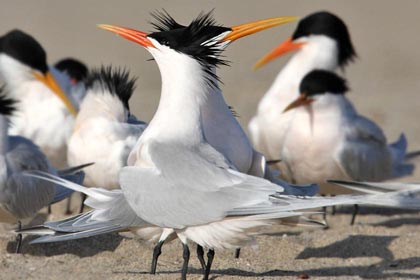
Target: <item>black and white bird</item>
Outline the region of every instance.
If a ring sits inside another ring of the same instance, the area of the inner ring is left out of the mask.
[[[261,178],[238,172],[225,157],[208,143],[205,137],[201,109],[206,100],[218,85],[213,82],[215,67],[225,63],[220,57],[221,53],[232,41],[266,28],[269,24],[282,19],[272,19],[231,27],[224,27],[216,24],[208,13],[200,16],[185,28],[147,33],[128,28],[105,25],[101,27],[140,44],[151,53],[159,67],[162,79],[161,97],[157,111],[132,152],[132,165],[123,168],[119,179],[121,190],[110,191],[98,188],[87,188],[48,176],[52,180],[89,195],[86,203],[95,210],[61,221],[47,223],[45,229],[36,228],[34,232],[47,234],[34,242],[50,242],[81,238],[103,233],[131,228],[140,228],[160,231],[162,235],[154,253],[153,262],[155,266],[164,239],[177,236],[183,244],[183,265],[181,279],[186,279],[189,257],[188,239],[209,249],[208,260],[204,265],[204,280],[208,278],[214,255],[214,249],[235,248],[249,241],[258,232],[257,228],[279,222],[281,218],[302,215],[300,211],[316,207],[346,203],[354,203],[369,197],[305,198],[283,195],[284,188]],[[387,202],[392,201],[391,194],[386,194]],[[375,201],[384,203],[385,195],[381,201],[376,195]]]
[[[281,152],[290,123],[294,116],[294,111],[283,113],[287,105],[299,96],[299,85],[303,77],[309,72],[315,69],[334,71],[338,68],[343,68],[355,58],[356,54],[346,24],[337,16],[328,12],[317,12],[302,19],[291,37],[286,40],[258,62],[255,67],[260,67],[278,57],[295,50],[295,53],[279,73],[272,85],[260,101],[256,114],[249,123],[249,130],[251,139],[257,150],[261,152],[269,159],[281,159]],[[275,166],[282,171],[283,162],[279,162]]]
[[[18,110],[12,118],[13,125],[10,129],[10,133],[14,135],[20,135],[30,139],[40,147],[55,167],[60,168],[67,166],[66,154],[67,148],[67,141],[71,133],[77,111],[73,103],[57,82],[51,73],[47,64],[46,52],[38,42],[31,36],[19,30],[13,30],[0,37],[0,77],[5,83],[7,90],[14,99],[18,100]]]
[[[40,209],[50,205],[63,199],[70,195],[72,191],[50,182],[46,182],[40,179],[27,176],[24,173],[28,171],[38,171],[47,172],[53,175],[60,175],[76,183],[82,183],[83,179],[83,172],[77,172],[78,168],[72,169],[65,171],[57,171],[51,164],[39,148],[32,141],[20,136],[9,136],[8,131],[10,122],[9,118],[16,113],[15,107],[18,105],[14,100],[7,97],[1,88],[0,97],[0,223],[20,224],[23,221],[33,217]],[[21,244],[21,235],[18,235],[16,252],[19,252]]]
[[[88,187],[101,187],[107,189],[114,189],[119,188],[118,175],[122,167],[126,166],[129,154],[147,125],[146,123],[137,120],[130,114],[129,101],[133,93],[135,85],[135,80],[130,78],[127,70],[114,69],[110,66],[92,70],[86,81],[87,87],[86,95],[81,104],[68,145],[67,157],[69,165],[80,165],[90,161],[95,163],[84,169],[85,173],[84,185]]]

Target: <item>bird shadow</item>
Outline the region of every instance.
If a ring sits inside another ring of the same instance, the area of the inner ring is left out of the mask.
[[[370,206],[359,205],[359,210],[357,215],[370,215],[374,214],[375,215],[390,216],[395,215],[410,214],[419,213],[419,211],[417,210],[404,209],[392,208],[385,208]],[[353,214],[354,208],[353,206],[343,206],[341,207],[336,207],[335,210],[335,214]]]
[[[345,239],[323,247],[315,248],[305,248],[295,259],[324,258],[340,258],[344,259],[362,257],[378,257],[387,260],[393,260],[395,255],[386,247],[398,236],[383,236],[361,235],[351,235]]]
[[[377,227],[379,226],[382,226],[390,228],[396,228],[405,225],[420,225],[420,218],[416,217],[418,218],[400,218],[384,221],[378,223],[370,224]]]
[[[105,234],[93,237],[76,240],[72,240],[64,242],[36,244],[28,244],[37,237],[32,236],[28,236],[23,239],[21,250],[22,253],[34,256],[53,256],[67,254],[75,255],[81,258],[90,257],[105,251],[114,251],[119,245],[124,238],[117,233],[113,233],[109,234]],[[9,241],[6,249],[8,253],[15,253],[16,241]]]

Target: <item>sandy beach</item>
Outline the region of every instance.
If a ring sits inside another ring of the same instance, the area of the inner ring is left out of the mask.
[[[106,23],[127,26],[146,31],[152,30],[150,12],[164,8],[182,23],[187,23],[200,12],[213,9],[217,21],[226,25],[234,25],[253,20],[277,16],[292,15],[303,17],[315,11],[326,10],[336,13],[347,23],[358,55],[358,59],[342,74],[348,79],[351,90],[348,95],[360,113],[378,122],[391,142],[403,131],[407,136],[410,150],[420,150],[420,50],[419,21],[420,1],[307,1],[299,0],[275,1],[118,1],[27,1],[2,1],[0,12],[0,34],[17,27],[33,35],[47,50],[49,64],[61,58],[71,56],[83,60],[91,67],[110,64],[127,68],[138,79],[136,92],[131,101],[132,113],[144,121],[150,121],[156,109],[160,91],[159,71],[147,52],[139,46],[97,28],[95,24]],[[331,279],[420,279],[420,217],[419,212],[384,209],[362,208],[355,225],[350,227],[350,208],[340,209],[335,216],[328,215],[330,226],[329,230],[282,227],[274,227],[267,233],[258,237],[255,248],[244,248],[240,259],[233,259],[233,251],[216,252],[211,279]],[[14,253],[14,235],[6,225],[0,225],[0,279],[179,279],[182,260],[182,247],[178,240],[164,246],[156,276],[149,275],[153,244],[146,243],[128,234],[112,234],[71,242],[30,246],[26,237],[20,256]],[[228,102],[238,112],[241,124],[246,128],[249,120],[255,112],[258,103],[289,56],[277,60],[258,71],[253,71],[252,66],[263,55],[291,35],[296,25],[292,23],[235,42],[225,53],[232,67],[221,67],[219,74],[223,82],[222,89]],[[195,246],[191,246],[190,279],[201,279],[201,273],[195,252]],[[32,224],[62,218],[63,204],[53,207],[53,215],[40,214]],[[420,166],[414,175],[399,181],[420,181]],[[78,199],[74,200],[73,210],[78,208]],[[420,165],[420,158],[413,161]]]

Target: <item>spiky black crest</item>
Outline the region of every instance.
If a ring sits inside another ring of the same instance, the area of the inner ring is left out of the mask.
[[[300,84],[300,92],[307,96],[311,96],[328,93],[335,94],[343,94],[348,91],[348,86],[347,88],[346,80],[342,78],[336,74],[332,72],[323,70],[313,70],[306,75],[302,80]]]
[[[136,78],[130,78],[128,70],[119,68],[114,68],[110,66],[105,67],[103,66],[99,69],[95,69],[90,72],[87,79],[86,85],[88,90],[92,89],[96,92],[94,89],[99,86],[103,90],[107,90],[112,94],[117,96],[129,111],[129,101],[134,91]]]
[[[313,35],[324,35],[329,37],[337,41],[338,45],[339,52],[339,56],[338,60],[340,66],[344,67],[350,62],[352,62],[357,55],[352,44],[349,32],[345,23],[337,16],[331,13],[324,11],[314,13],[306,17],[300,21],[297,28],[292,36],[293,40],[303,37]]]
[[[88,73],[88,69],[86,65],[80,61],[76,59],[72,58],[66,58],[57,62],[54,66],[54,67],[63,72],[65,72],[73,79],[74,79],[79,82],[84,81],[87,77]]]
[[[45,74],[48,70],[47,62],[46,53],[42,46],[31,36],[19,30],[12,30],[0,38],[0,52],[8,55],[19,61],[24,64]]]
[[[155,29],[160,32],[168,31],[180,28],[184,28],[185,26],[180,24],[164,9],[161,11],[156,11],[151,13],[152,17],[156,20],[151,22],[150,22]]]
[[[6,116],[11,116],[16,109],[15,106],[17,102],[13,99],[8,97],[7,96],[4,92],[5,87],[3,85],[0,89],[0,114]]]
[[[198,61],[203,67],[209,78],[208,79],[212,86],[216,86],[216,82],[219,80],[213,68],[223,65],[228,65],[229,62],[221,58],[221,54],[225,48],[226,44],[219,41],[217,37],[224,33],[233,30],[229,28],[217,24],[213,17],[213,11],[206,13],[202,13],[187,26],[183,26],[179,24],[165,11],[157,14],[151,14],[155,17],[156,23],[152,24],[157,28],[157,31],[150,34],[148,36],[158,41],[160,44],[165,45],[176,51],[189,55]]]

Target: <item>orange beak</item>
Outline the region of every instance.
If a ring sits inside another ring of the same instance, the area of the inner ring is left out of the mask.
[[[75,116],[77,115],[77,111],[72,103],[65,93],[62,90],[59,85],[56,81],[53,76],[50,72],[48,72],[44,75],[41,74],[37,72],[33,72],[34,76],[52,90],[57,97],[60,98],[72,115]]]
[[[238,39],[258,32],[266,29],[287,23],[292,22],[299,18],[292,16],[287,16],[285,17],[271,18],[263,20],[255,21],[231,27],[232,31],[220,41],[224,42],[228,41],[232,42]]]
[[[285,54],[291,51],[293,51],[301,48],[305,43],[297,43],[293,41],[291,37],[285,41],[265,56],[257,62],[254,66],[254,70],[258,69],[259,68],[272,60],[277,57]]]
[[[287,106],[283,111],[283,113],[284,113],[290,110],[300,106],[303,106],[311,104],[314,100],[310,98],[309,98],[304,94],[300,94],[300,96],[294,101]]]
[[[120,36],[126,39],[134,42],[141,45],[146,48],[149,47],[154,47],[153,43],[147,38],[147,33],[133,29],[129,28],[110,25],[103,24],[99,24],[98,27],[105,30],[115,33]]]

